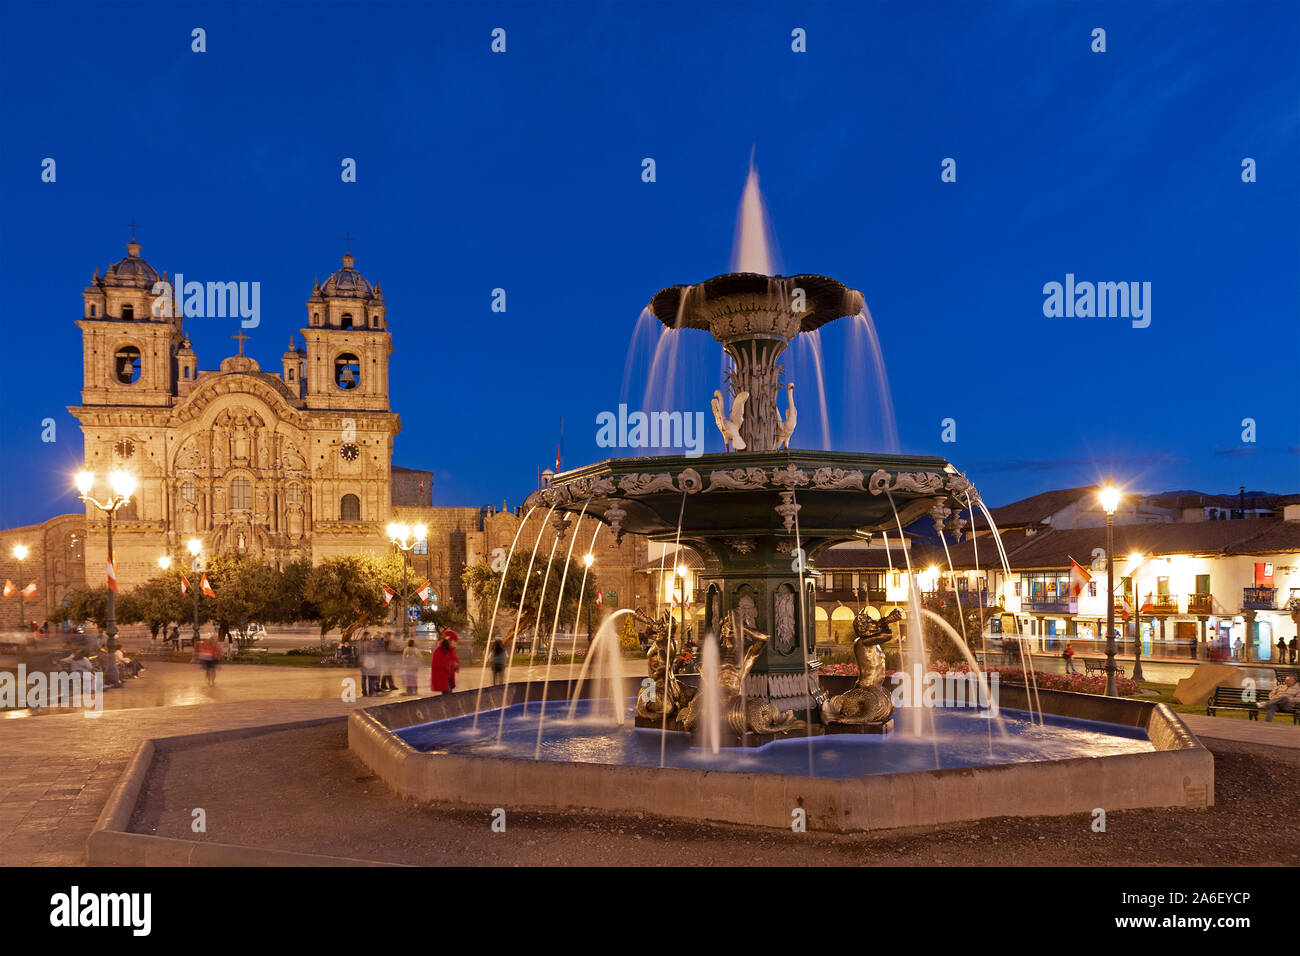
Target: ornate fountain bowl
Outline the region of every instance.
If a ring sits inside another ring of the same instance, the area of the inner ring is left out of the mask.
[[[819,275],[769,276],[752,273],[732,273],[714,277],[694,285],[676,285],[661,290],[653,297],[649,306],[652,313],[667,327],[708,330],[718,342],[725,344],[738,336],[773,335],[787,342],[800,332],[813,331],[833,320],[860,312],[865,307],[862,294],[831,278]]]
[[[815,630],[812,567],[818,554],[835,543],[862,539],[864,531],[883,531],[894,537],[898,528],[931,511],[939,501],[966,505],[966,494],[975,495],[967,479],[943,458],[812,451],[742,453],[614,459],[562,473],[525,503],[563,512],[583,513],[605,522],[618,540],[628,531],[694,548],[703,562],[694,609],[702,632],[715,631],[726,616],[738,611],[752,629],[771,635],[771,642],[754,669],[756,674],[802,674],[815,660]]]

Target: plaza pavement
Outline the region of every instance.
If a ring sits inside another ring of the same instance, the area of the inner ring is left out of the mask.
[[[86,841],[116,782],[140,743],[145,739],[347,715],[352,708],[399,697],[395,694],[348,703],[342,700],[341,679],[359,672],[340,668],[280,667],[265,665],[226,665],[219,668],[215,687],[209,688],[196,664],[146,663],[144,674],[104,693],[104,713],[91,719],[78,712],[49,712],[31,715],[24,711],[0,714],[0,772],[0,865],[83,865]],[[466,665],[459,674],[460,690],[479,687],[480,667]],[[515,668],[512,679],[542,680],[545,667]],[[552,678],[562,679],[577,673],[574,665],[552,667]],[[420,693],[429,693],[428,666],[421,670]],[[625,660],[625,673],[640,672],[645,663]]]
[[[196,665],[152,662],[141,676],[105,693],[103,714],[93,719],[78,713],[49,712],[32,716],[17,711],[0,720],[0,863],[11,866],[84,864],[86,841],[116,782],[139,744],[145,739],[342,716],[375,700],[367,697],[350,703],[341,700],[341,678],[358,675],[355,669],[227,665],[219,669],[215,687],[209,688]],[[1215,751],[1269,746],[1269,753],[1286,762],[1300,763],[1300,728],[1279,721],[1274,724],[1182,714],[1189,727]],[[481,668],[467,665],[461,672],[461,690],[478,687]],[[515,679],[542,680],[545,667],[515,668]],[[577,676],[575,664],[552,668],[553,679]],[[642,660],[624,660],[624,674],[642,673]],[[429,670],[421,669],[420,693],[428,693]]]

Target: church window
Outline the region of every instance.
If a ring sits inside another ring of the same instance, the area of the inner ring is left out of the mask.
[[[97,307],[94,305],[90,305],[90,317],[96,317],[97,313]]]
[[[249,479],[242,477],[237,477],[231,481],[231,508],[237,510],[246,510],[250,509],[251,485]]]
[[[378,328],[378,315],[371,315],[371,328]]]
[[[141,373],[141,355],[139,350],[133,346],[126,346],[117,352],[115,356],[115,374],[118,381],[124,384],[132,384],[139,380]]]
[[[319,313],[312,313],[312,325],[316,326],[320,324],[320,320]]]
[[[347,494],[342,497],[340,504],[340,519],[346,521],[360,521],[360,505],[358,497],[352,494]]]
[[[134,317],[133,305],[122,305],[122,319],[127,320],[132,320]]]
[[[186,501],[193,502],[196,496],[196,490],[194,485],[191,481],[187,481],[182,484],[181,489],[182,498]]]
[[[291,367],[288,371],[288,381],[294,381],[295,375],[294,371]]]
[[[294,504],[300,504],[302,496],[301,486],[295,483],[288,486],[287,495],[289,503]]]
[[[124,520],[136,520],[138,516],[137,500],[132,499],[119,508],[117,512],[117,517]]]
[[[341,317],[340,323],[342,328],[348,329],[353,328],[353,317],[351,313],[344,313]]]
[[[354,354],[345,353],[335,358],[335,377],[337,386],[345,391],[358,387],[360,380],[360,370],[359,359]]]
[[[412,550],[412,554],[423,555],[427,554],[427,538],[416,542]]]
[[[186,380],[190,378],[190,370],[187,365],[183,370],[183,376]]]
[[[78,562],[83,560],[82,547],[82,537],[76,533],[72,533],[67,536],[67,543],[68,557],[70,561]]]

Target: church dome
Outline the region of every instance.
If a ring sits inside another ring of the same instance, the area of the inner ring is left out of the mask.
[[[160,280],[160,276],[140,255],[141,246],[133,238],[126,244],[128,256],[111,265],[106,272],[102,282],[104,286],[152,289],[154,284]]]
[[[320,294],[327,297],[334,296],[362,298],[374,298],[375,291],[371,283],[354,268],[355,258],[349,253],[342,256],[343,268],[331,275],[321,288]]]

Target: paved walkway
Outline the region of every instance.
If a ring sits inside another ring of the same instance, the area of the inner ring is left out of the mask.
[[[81,713],[45,713],[9,712],[0,718],[0,864],[15,866],[40,865],[77,865],[84,862],[85,843],[110,793],[138,746],[144,739],[346,715],[351,709],[377,701],[373,697],[343,702],[340,680],[359,673],[339,668],[278,667],[255,665],[226,665],[219,670],[215,688],[209,688],[195,665],[156,663],[120,689],[106,690],[103,714],[89,719]],[[460,674],[462,690],[478,687],[479,667],[465,667]],[[516,668],[515,679],[543,679],[545,667]],[[552,668],[552,678],[567,678],[573,665]],[[625,673],[639,672],[645,663],[625,660]],[[421,693],[428,693],[428,670],[421,673]]]

